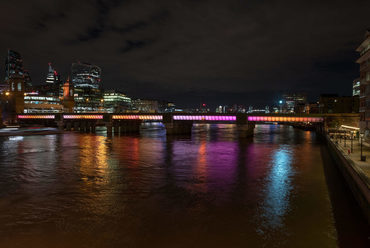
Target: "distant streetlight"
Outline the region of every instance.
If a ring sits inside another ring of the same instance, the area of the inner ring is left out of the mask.
[[[362,161],[366,161],[366,156],[363,156],[362,150],[363,144],[363,138],[364,134],[362,132],[360,135],[360,148],[361,146],[360,159]]]

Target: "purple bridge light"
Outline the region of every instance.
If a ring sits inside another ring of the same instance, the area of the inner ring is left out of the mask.
[[[195,120],[204,121],[236,121],[236,116],[225,116],[213,115],[215,116],[209,115],[174,115],[173,118],[173,120],[192,120],[197,121]]]

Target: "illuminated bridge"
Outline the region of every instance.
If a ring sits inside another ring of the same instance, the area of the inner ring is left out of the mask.
[[[348,120],[352,120],[355,124],[359,117],[359,114],[320,114],[306,115],[284,114],[261,114],[257,115],[243,114],[197,114],[175,113],[153,114],[142,114],[138,113],[132,114],[110,114],[102,113],[80,114],[69,114],[24,114],[18,115],[18,121],[21,125],[38,124],[42,124],[46,126],[57,126],[61,129],[78,131],[83,132],[95,132],[95,126],[107,126],[107,134],[116,133],[126,133],[139,132],[141,123],[143,122],[162,122],[166,128],[167,134],[187,134],[191,133],[193,123],[221,123],[236,124],[240,135],[245,136],[249,136],[253,135],[253,130],[256,123],[281,123],[299,125],[310,125],[322,129],[334,120],[337,122],[348,124]]]

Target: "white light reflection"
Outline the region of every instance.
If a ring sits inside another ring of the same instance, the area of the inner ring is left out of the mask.
[[[20,141],[24,139],[24,137],[22,136],[11,136],[10,135],[9,140],[14,141]]]
[[[291,152],[288,147],[282,147],[276,151],[274,155],[273,154],[272,167],[270,173],[267,178],[267,186],[265,190],[266,194],[262,208],[262,212],[263,226],[266,228],[279,228],[283,226],[283,218],[289,209],[290,207],[290,195],[292,188],[291,181],[291,177],[294,173],[292,166],[291,168],[292,156]]]

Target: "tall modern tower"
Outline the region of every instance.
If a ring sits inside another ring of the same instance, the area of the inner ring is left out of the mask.
[[[60,82],[60,78],[56,70],[52,67],[51,63],[47,64],[49,65],[49,69],[48,74],[46,80],[46,84],[59,84]]]
[[[101,90],[101,70],[98,66],[87,63],[73,63],[71,68],[72,74],[72,83],[74,87],[75,112],[98,112],[101,107],[102,109],[103,100]]]
[[[23,64],[23,60],[21,56],[18,52],[12,50],[8,50],[8,52],[5,63],[5,80],[12,79],[16,79],[23,78],[24,76]]]

